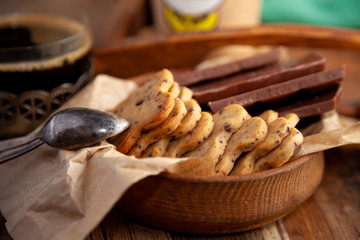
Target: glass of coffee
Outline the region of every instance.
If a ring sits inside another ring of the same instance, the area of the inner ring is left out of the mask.
[[[72,7],[67,9],[66,14],[55,9],[23,11],[8,13],[1,13],[0,18],[0,139],[4,139],[23,135],[28,133],[34,129],[65,101],[93,78],[93,70],[90,53],[92,44],[92,40],[87,17],[82,10]]]

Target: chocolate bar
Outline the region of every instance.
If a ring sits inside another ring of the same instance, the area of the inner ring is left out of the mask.
[[[254,105],[265,104],[270,108],[272,103],[278,104],[282,102],[283,104],[290,105],[291,103],[290,97],[292,97],[294,101],[302,95],[308,98],[312,97],[321,91],[325,91],[334,84],[339,82],[344,78],[345,72],[345,67],[344,66],[323,72],[315,73],[283,82],[258,89],[237,95],[214,101],[210,101],[208,105],[213,112],[215,112],[230,104],[239,104],[248,109]]]
[[[300,58],[275,64],[251,71],[241,72],[241,73],[224,78],[215,80],[190,87],[193,92],[195,99],[201,104],[205,104],[208,102],[231,96],[256,89],[270,85],[306,75],[324,70],[326,59],[323,55],[316,53],[312,53]]]
[[[247,70],[253,69],[276,63],[280,61],[281,55],[281,47],[277,47],[267,52],[260,54],[247,58],[242,59],[228,63],[216,66],[203,69],[197,69],[175,76],[175,80],[182,86],[190,86],[202,82],[217,78],[222,77],[242,71]]]
[[[342,91],[342,88],[340,84],[335,84],[336,87],[325,93],[310,99],[302,100],[296,102],[287,106],[279,108],[273,108],[278,112],[280,116],[282,116],[288,113],[295,113],[301,118],[305,118],[318,115],[336,108],[336,106],[340,99],[340,95]]]

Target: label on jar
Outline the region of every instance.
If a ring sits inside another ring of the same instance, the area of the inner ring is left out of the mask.
[[[163,0],[164,6],[164,14],[167,22],[169,26],[172,30],[176,32],[193,31],[203,31],[215,29],[219,21],[219,12],[218,10],[220,6],[225,0]]]

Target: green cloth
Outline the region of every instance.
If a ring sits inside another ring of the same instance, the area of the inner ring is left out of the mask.
[[[263,0],[262,11],[262,21],[265,23],[276,22],[299,23],[319,25],[323,25],[352,28],[360,28],[360,0]]]

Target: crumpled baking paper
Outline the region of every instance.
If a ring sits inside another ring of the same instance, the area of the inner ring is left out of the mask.
[[[116,203],[125,191],[134,183],[150,175],[156,175],[175,163],[183,161],[183,159],[158,158],[138,159],[126,156],[115,150],[114,146],[104,141],[100,145],[75,151],[59,150],[44,144],[30,152],[0,165],[0,211],[7,221],[6,226],[9,233],[14,240],[39,240],[46,239],[58,240],[84,239],[96,227]],[[129,94],[136,86],[135,82],[116,79],[106,75],[99,75],[87,86],[64,105],[62,109],[72,107],[86,107],[106,111],[111,110]]]
[[[293,155],[290,160],[291,161],[295,160],[300,157],[305,155],[322,151],[337,147],[349,145],[360,145],[360,124],[359,119],[342,116],[339,115],[335,109],[326,113],[322,114],[322,119],[315,123],[302,130],[302,134],[305,136],[303,142],[295,151]]]
[[[58,150],[44,144],[33,151],[0,165],[0,211],[7,220],[6,226],[9,233],[14,240],[33,239],[40,240],[44,239],[61,240],[83,239],[96,227],[131,185],[148,176],[158,174],[164,170],[180,174],[197,175],[208,175],[211,166],[207,166],[201,158],[184,159],[168,158],[152,158],[138,159],[124,155],[115,150],[114,146],[105,141],[97,146],[81,149],[77,151]],[[347,120],[339,116],[335,110],[322,116],[322,120],[301,131],[305,134],[304,142],[296,153],[297,157],[302,155],[327,149],[347,144],[360,143],[359,135],[360,125],[353,120]],[[64,105],[62,109],[72,107],[86,107],[106,111],[110,111],[130,93],[137,85],[131,81],[121,80],[104,75],[99,75],[86,87]],[[313,135],[320,132],[320,135]]]

